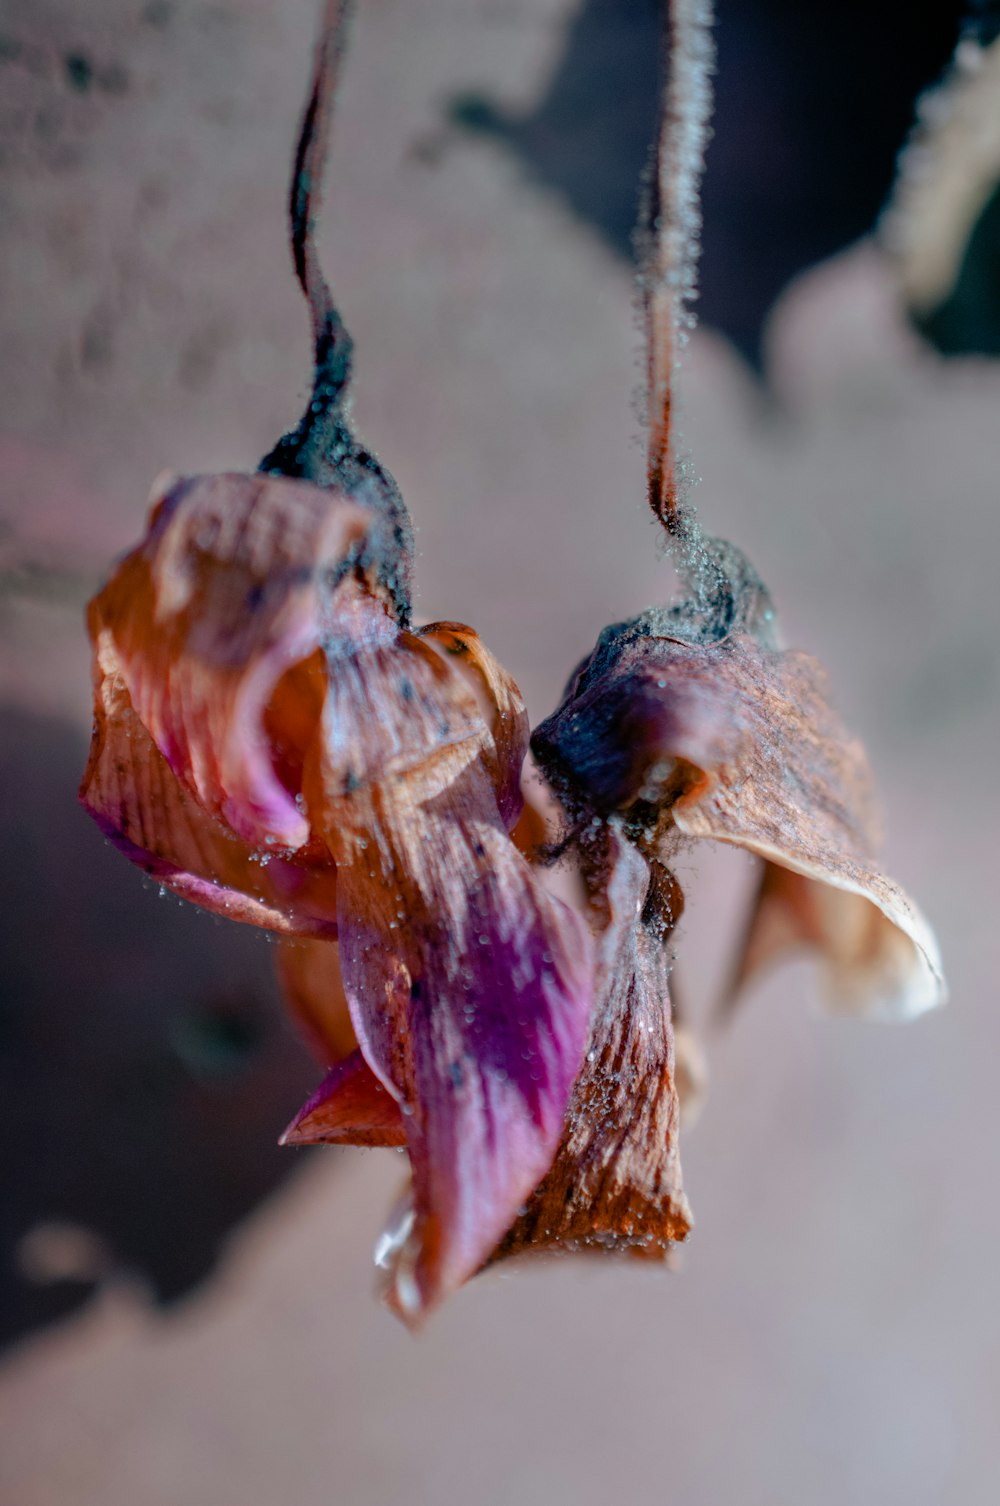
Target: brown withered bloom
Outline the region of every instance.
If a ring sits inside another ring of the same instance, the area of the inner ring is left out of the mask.
[[[470,628],[450,622],[414,629],[410,601],[412,534],[395,482],[353,434],[346,407],[352,348],[317,260],[313,226],[347,6],[328,0],[292,181],[291,216],[294,265],[312,314],[316,381],[306,415],[251,475],[196,476],[160,484],[146,535],[89,607],[95,669],[95,733],[81,798],[109,837],[164,887],[211,910],[278,932],[288,1001],[331,1074],[285,1138],[406,1145],[414,1179],[405,1232],[388,1259],[389,1300],[414,1323],[482,1264],[552,1162],[586,1043],[593,998],[592,941],[584,921],[552,894],[509,837],[521,811],[520,775],[529,727],[520,691]]]
[[[668,8],[669,70],[640,239],[648,360],[648,498],[688,592],[685,600],[607,628],[573,677],[558,708],[533,734],[531,751],[563,805],[567,830],[562,845],[584,871],[598,948],[597,998],[589,1045],[555,1163],[495,1253],[499,1256],[534,1248],[596,1246],[663,1258],[690,1227],[677,1152],[678,1094],[668,981],[670,936],[683,904],[671,867],[680,849],[696,837],[736,845],[762,859],[761,885],[736,969],[734,988],[794,944],[818,948],[836,1006],[886,1020],[910,1017],[943,1001],[944,988],[935,939],[914,905],[877,866],[869,774],[863,751],[829,705],[823,669],[805,654],[779,651],[771,598],[749,563],[732,545],[703,535],[683,497],[687,467],[677,456],[674,405],[678,356],[690,328],[699,214],[697,191],[710,98],[711,18],[708,0],[674,0]]]

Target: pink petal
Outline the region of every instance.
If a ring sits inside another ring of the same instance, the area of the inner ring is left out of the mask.
[[[221,822],[207,813],[172,771],[134,711],[119,667],[111,634],[103,632],[96,646],[95,732],[80,793],[82,801],[107,836],[139,867],[180,897],[229,918],[300,936],[336,936],[336,874],[330,855],[321,851],[310,866],[296,860],[256,853]]]

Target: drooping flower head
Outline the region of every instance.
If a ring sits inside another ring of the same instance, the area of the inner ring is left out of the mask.
[[[508,835],[521,812],[520,776],[529,727],[518,688],[469,627],[446,622],[415,630],[411,623],[412,530],[398,488],[354,434],[346,406],[352,347],[316,258],[313,225],[347,5],[329,0],[292,180],[291,222],[295,268],[312,313],[316,381],[304,419],[267,455],[258,473],[180,478],[158,488],[147,533],[89,608],[95,667],[95,736],[80,795],[107,835],[165,887],[210,909],[282,934],[281,966],[290,1004],[331,1074],[285,1138],[407,1146],[414,1178],[408,1219],[389,1263],[390,1298],[412,1322],[483,1264],[553,1160],[587,1038],[593,993],[592,943],[585,923],[550,893]]]
[[[878,867],[869,772],[862,748],[846,731],[829,703],[824,672],[809,656],[779,650],[776,616],[767,590],[739,549],[703,534],[686,497],[689,467],[677,451],[675,408],[679,357],[693,323],[699,182],[709,107],[712,49],[708,0],[675,0],[666,7],[667,81],[639,240],[647,344],[648,500],[685,587],[684,599],[606,628],[571,680],[560,705],[532,735],[534,758],[561,801],[567,826],[561,852],[573,854],[587,876],[591,909],[603,913],[592,1036],[555,1164],[497,1253],[558,1244],[601,1246],[662,1257],[690,1226],[677,1153],[677,1072],[668,987],[670,938],[683,902],[671,870],[680,848],[697,837],[739,846],[763,859],[759,893],[735,973],[734,987],[792,945],[819,948],[835,1005],[876,1018],[908,1018],[942,1002],[945,990],[934,936],[914,905]]]

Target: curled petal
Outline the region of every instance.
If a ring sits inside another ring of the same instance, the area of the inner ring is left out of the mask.
[[[906,1019],[944,1002],[945,986],[935,937],[914,903],[875,864],[868,767],[859,743],[851,739],[826,701],[824,673],[815,661],[802,654],[769,655],[747,639],[725,663],[743,743],[739,758],[703,768],[704,782],[695,782],[671,809],[679,831],[742,846],[791,875],[782,887],[763,893],[758,923],[778,904],[796,922],[801,938],[823,949],[833,996],[839,1006],[875,1018]]]
[[[133,709],[172,770],[203,807],[246,843],[299,848],[309,840],[309,824],[282,772],[282,762],[317,722],[323,694],[322,664],[284,684],[278,726],[271,702],[284,678],[312,657],[320,644],[331,586],[361,546],[369,525],[364,510],[334,492],[284,478],[232,474],[179,480],[155,506],[145,541],[124,560],[89,610],[92,638],[110,634]]]
[[[872,893],[839,887],[767,861],[726,1003],[731,1004],[737,993],[768,965],[800,945],[817,949],[823,960],[830,1006],[838,1011],[891,1021],[913,1017],[943,1001],[935,938],[922,917],[900,891],[883,879],[884,887]],[[929,960],[927,970],[915,965],[922,955]]]
[[[492,735],[492,750],[484,750],[483,761],[493,777],[500,814],[508,830],[512,830],[521,815],[524,803],[521,791],[521,773],[528,747],[530,727],[525,703],[515,682],[472,629],[458,623],[440,622],[419,630],[420,639],[433,644],[448,656],[455,668],[462,672],[473,690],[482,715]]]
[[[655,863],[652,870],[636,849],[611,830],[605,926],[599,944],[598,993],[586,1058],[571,1098],[562,1139],[552,1167],[494,1253],[494,1260],[532,1249],[594,1247],[662,1259],[691,1229],[691,1214],[683,1191],[678,1145],[679,1112],[668,986],[670,959],[665,942],[682,906],[679,891],[665,870]]]
[[[797,939],[808,939],[825,948],[841,998],[852,1008],[895,1019],[917,1014],[944,1000],[943,974],[933,935],[914,905],[877,867],[869,773],[861,745],[849,736],[827,701],[823,670],[808,655],[769,652],[748,635],[734,635],[717,644],[692,645],[670,638],[627,631],[604,643],[578,679],[576,690],[532,739],[537,758],[573,800],[592,792],[600,807],[626,810],[631,818],[655,825],[668,853],[675,833],[733,843],[843,897],[809,896],[808,887],[796,886]],[[835,935],[843,925],[849,937],[865,937],[860,945]],[[801,916],[807,908],[812,918],[804,930]]]
[[[739,736],[731,715],[732,699],[727,686],[716,681],[710,659],[714,651],[676,647],[686,655],[686,674],[676,674],[668,686],[657,661],[598,680],[536,730],[532,745],[539,762],[573,806],[573,792],[579,792],[583,804],[605,816],[625,811],[639,800],[658,806],[676,792],[678,776],[683,780],[689,772],[683,765],[714,766],[735,755]]]
[[[320,1086],[299,1112],[281,1137],[282,1145],[299,1145],[321,1143],[392,1147],[403,1147],[406,1143],[406,1136],[398,1103],[369,1068],[360,1051],[356,1050],[332,1068]]]
[[[517,729],[500,755],[497,713],[516,711],[521,700],[465,629],[439,628],[425,635],[401,631],[377,601],[345,580],[333,595],[324,645],[329,674],[320,735],[304,771],[303,791],[311,819],[337,863],[341,974],[362,1056],[399,1105],[413,1172],[413,1205],[405,1236],[385,1243],[390,1302],[413,1323],[477,1269],[551,1162],[561,1133],[565,1107],[582,1058],[593,994],[589,939],[583,922],[549,894],[511,841],[500,808]]]
[[[433,648],[412,634],[403,632],[360,653],[353,650],[331,658],[327,700],[323,721],[323,789],[319,803],[335,799],[345,803],[343,818],[349,830],[351,807],[362,807],[382,784],[403,781],[418,799],[446,790],[452,778],[471,761],[478,760],[490,738],[470,689]]]
[[[336,874],[330,855],[322,849],[308,865],[297,858],[256,852],[202,806],[174,773],[134,711],[121,671],[112,635],[105,629],[96,641],[95,727],[88,764],[81,787],[80,798],[108,838],[149,875],[178,896],[224,916],[288,934],[329,937],[336,935]]]

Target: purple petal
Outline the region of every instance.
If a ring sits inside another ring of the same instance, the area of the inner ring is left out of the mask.
[[[478,1268],[550,1165],[561,1135],[566,1105],[582,1059],[592,1005],[591,941],[582,921],[547,893],[538,876],[513,847],[500,823],[491,782],[479,764],[471,764],[439,800],[417,807],[383,792],[383,825],[371,831],[357,861],[338,873],[343,977],[359,1042],[368,1062],[401,1102],[413,1172],[416,1215],[412,1233],[396,1256],[393,1299],[407,1321],[415,1321]]]

